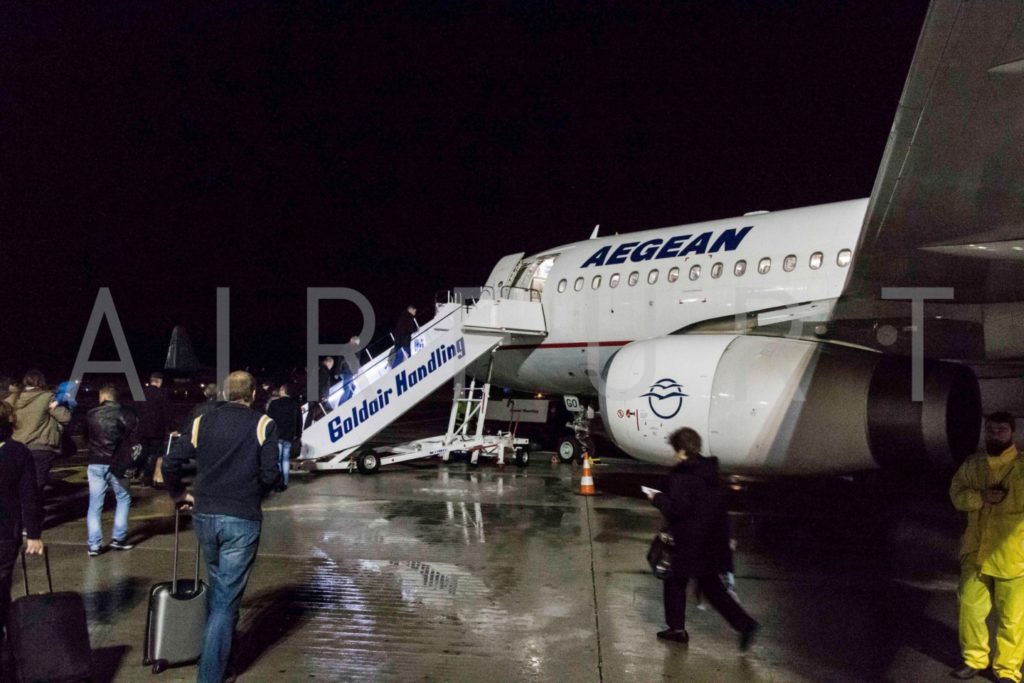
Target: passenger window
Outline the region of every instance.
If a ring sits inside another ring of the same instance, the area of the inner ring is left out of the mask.
[[[744,276],[746,269],[746,260],[738,260],[734,266],[734,276]]]
[[[792,272],[795,268],[797,264],[797,259],[796,255],[787,255],[784,260],[783,264],[783,268],[785,272]]]
[[[639,279],[639,273],[636,271],[634,271],[629,274],[627,282],[629,286],[635,286]]]
[[[813,271],[820,268],[822,264],[823,260],[823,256],[822,252],[815,252],[810,256],[809,266]]]
[[[584,277],[578,277],[574,283],[574,291],[581,291],[583,287],[584,283]]]
[[[771,259],[767,257],[760,259],[758,266],[758,273],[763,275],[769,273],[771,266]]]
[[[695,264],[690,268],[689,275],[689,280],[695,281],[700,278],[701,271],[701,267],[699,264]]]
[[[609,288],[615,288],[618,286],[620,279],[620,275],[617,273],[615,273],[610,276],[609,283]]]
[[[597,290],[600,286],[602,279],[600,275],[595,275],[592,280],[592,289]]]
[[[850,249],[843,249],[838,253],[837,260],[837,265],[841,267],[845,267],[849,265],[851,261],[852,257],[852,253]]]
[[[668,271],[667,276],[667,280],[669,283],[673,283],[677,281],[679,276],[680,269],[677,267],[673,267]]]
[[[567,285],[567,279],[563,279],[559,281],[557,288],[558,293],[562,293],[566,291]]]
[[[659,275],[659,271],[656,269],[650,271],[647,280],[649,284],[654,284],[657,282]]]
[[[724,267],[722,262],[717,262],[712,265],[711,271],[711,277],[715,279],[719,278],[722,274]]]

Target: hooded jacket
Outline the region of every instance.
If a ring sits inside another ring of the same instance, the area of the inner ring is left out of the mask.
[[[674,541],[672,561],[672,574],[679,577],[694,577],[720,574],[733,570],[731,550],[729,544],[729,526],[723,491],[720,486],[718,459],[697,455],[680,462],[669,472],[667,491],[655,495],[653,503],[663,514]]]
[[[950,487],[950,497],[955,508],[967,514],[967,525],[961,540],[960,557],[961,563],[972,562],[982,574],[1007,579],[1024,577],[1024,459],[1013,444],[998,456],[991,457],[984,453],[975,455],[964,462],[955,474]],[[998,504],[989,504],[984,501],[983,493],[986,487],[999,485],[1006,490],[1006,497]]]
[[[70,423],[71,413],[67,407],[60,406],[50,409],[49,405],[55,398],[54,392],[32,387],[10,395],[5,399],[14,409],[16,422],[12,439],[21,442],[31,451],[46,450],[56,452],[60,452],[60,440],[64,425]]]

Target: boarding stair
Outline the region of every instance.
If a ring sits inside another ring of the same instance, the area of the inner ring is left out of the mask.
[[[487,289],[475,302],[465,302],[456,293],[449,293],[443,302],[437,304],[435,317],[414,335],[411,346],[412,354],[393,367],[394,346],[378,354],[344,382],[350,385],[351,393],[336,405],[329,403],[327,414],[303,430],[300,458],[310,470],[333,470],[350,468],[353,456],[364,444],[414,406],[479,359],[495,350],[514,335],[518,337],[542,338],[548,334],[543,308],[536,291],[506,287],[491,295]]]

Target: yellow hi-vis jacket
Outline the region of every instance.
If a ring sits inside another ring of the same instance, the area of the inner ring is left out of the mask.
[[[953,477],[950,489],[950,497],[955,508],[967,513],[967,528],[962,538],[960,552],[961,563],[970,554],[976,554],[972,559],[982,574],[1005,579],[1024,577],[1024,458],[1013,445],[998,456],[991,457],[984,453],[973,456],[964,462]],[[987,487],[1002,485],[1008,491],[1002,502],[993,505],[984,502],[983,492]]]

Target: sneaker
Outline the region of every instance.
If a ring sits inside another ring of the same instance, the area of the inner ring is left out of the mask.
[[[966,664],[950,672],[950,675],[955,678],[963,680],[966,680],[974,677],[981,673],[981,669],[976,669]]]
[[[742,652],[751,649],[751,645],[754,641],[754,637],[761,628],[760,624],[755,623],[739,634],[739,651]]]
[[[115,540],[110,543],[110,548],[115,550],[124,551],[130,550],[134,548],[134,544],[129,543],[122,541]]]
[[[88,555],[91,557],[95,557],[101,554],[101,549],[99,548],[90,547],[89,549],[88,547]]]
[[[682,643],[688,643],[688,632],[684,629],[667,629],[656,633],[659,639],[672,641]]]
[[[757,632],[760,628],[759,624],[755,623],[740,633],[739,648],[742,653],[748,651],[752,643]]]

